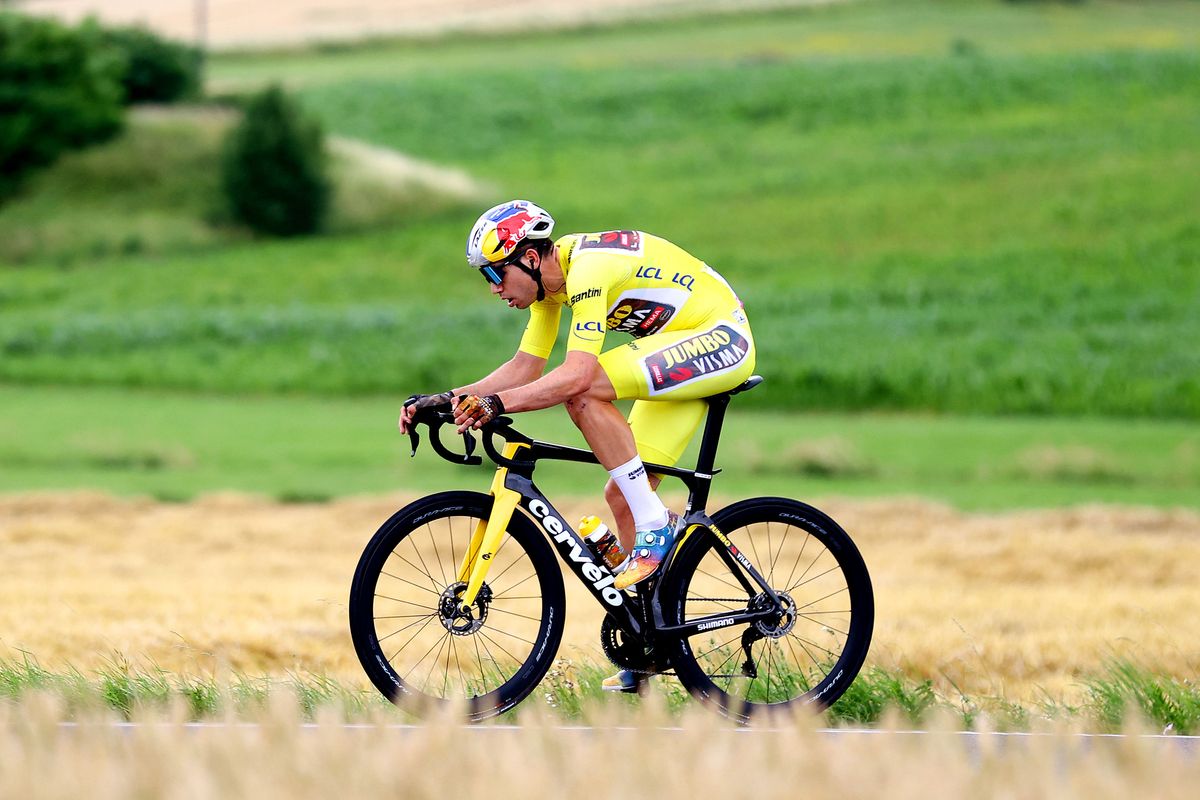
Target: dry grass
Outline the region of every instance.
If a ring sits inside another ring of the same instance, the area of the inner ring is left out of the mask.
[[[555,795],[608,798],[762,797],[925,798],[931,795],[950,798],[1048,797],[1099,800],[1149,796],[1166,800],[1192,797],[1200,772],[1200,760],[1177,742],[1145,740],[1087,740],[1069,736],[1064,728],[1024,740],[969,739],[947,732],[912,735],[883,734],[830,737],[814,730],[812,720],[800,719],[775,731],[737,731],[715,716],[699,713],[668,720],[654,708],[630,717],[617,712],[597,721],[600,730],[569,729],[530,717],[520,728],[466,727],[442,720],[413,730],[382,725],[344,728],[334,716],[302,728],[295,703],[279,702],[254,725],[188,730],[169,718],[153,717],[149,726],[121,731],[99,722],[61,729],[62,708],[44,696],[19,706],[0,706],[0,797],[175,798],[238,797],[401,797],[417,800],[453,795],[501,798]],[[653,753],[660,768],[629,771],[630,756]]]
[[[399,496],[339,500],[328,504],[280,504],[253,497],[218,494],[187,505],[119,499],[96,494],[55,494],[0,497],[0,549],[5,555],[5,579],[0,584],[0,656],[19,659],[21,651],[33,653],[47,668],[94,668],[122,653],[138,666],[157,665],[174,672],[205,675],[235,670],[249,674],[322,673],[355,685],[365,683],[346,632],[346,595],[358,554],[377,525],[407,499]],[[1127,655],[1173,676],[1192,677],[1200,670],[1200,622],[1195,613],[1196,587],[1200,585],[1200,516],[1192,512],[1092,507],[1069,510],[968,515],[925,502],[818,502],[854,535],[871,570],[876,589],[877,621],[870,662],[934,679],[937,689],[1035,703],[1044,698],[1077,701],[1082,676],[1097,673],[1110,655]],[[565,652],[598,660],[599,607],[570,577]],[[576,503],[560,507],[569,520],[595,506]]]

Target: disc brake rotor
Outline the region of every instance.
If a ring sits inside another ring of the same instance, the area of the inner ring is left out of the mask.
[[[449,586],[442,592],[438,607],[439,622],[452,634],[462,636],[473,634],[482,627],[487,617],[492,596],[492,592],[486,583],[482,585],[472,605],[464,605],[461,599],[467,588],[467,583],[460,581]]]
[[[753,626],[765,637],[776,639],[786,636],[794,627],[797,619],[795,612],[796,605],[794,599],[786,592],[776,592],[783,610],[775,616],[755,621]],[[754,598],[750,605],[752,610],[758,610],[771,608],[773,604],[769,597],[764,593]]]

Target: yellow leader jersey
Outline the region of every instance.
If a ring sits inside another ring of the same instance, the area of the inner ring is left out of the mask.
[[[701,328],[710,320],[723,317],[747,326],[741,303],[727,282],[715,270],[667,240],[638,231],[627,230],[567,235],[557,240],[559,263],[567,282],[563,291],[530,305],[530,319],[519,346],[520,351],[547,359],[557,338],[562,306],[570,307],[573,319],[566,349],[600,354],[607,332],[629,333],[637,339],[657,333]]]

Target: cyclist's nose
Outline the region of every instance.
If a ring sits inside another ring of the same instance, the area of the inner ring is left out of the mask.
[[[495,295],[500,293],[502,289],[502,284],[489,284],[491,293]]]

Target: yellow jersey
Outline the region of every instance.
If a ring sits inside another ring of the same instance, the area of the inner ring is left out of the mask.
[[[723,317],[748,326],[740,300],[726,281],[709,266],[667,240],[638,231],[625,230],[565,235],[557,241],[559,264],[566,279],[564,289],[530,305],[530,318],[519,347],[520,351],[547,359],[556,340],[563,305],[571,309],[572,321],[567,348],[600,355],[607,332],[628,333],[637,338],[667,332],[700,328],[709,320]]]

